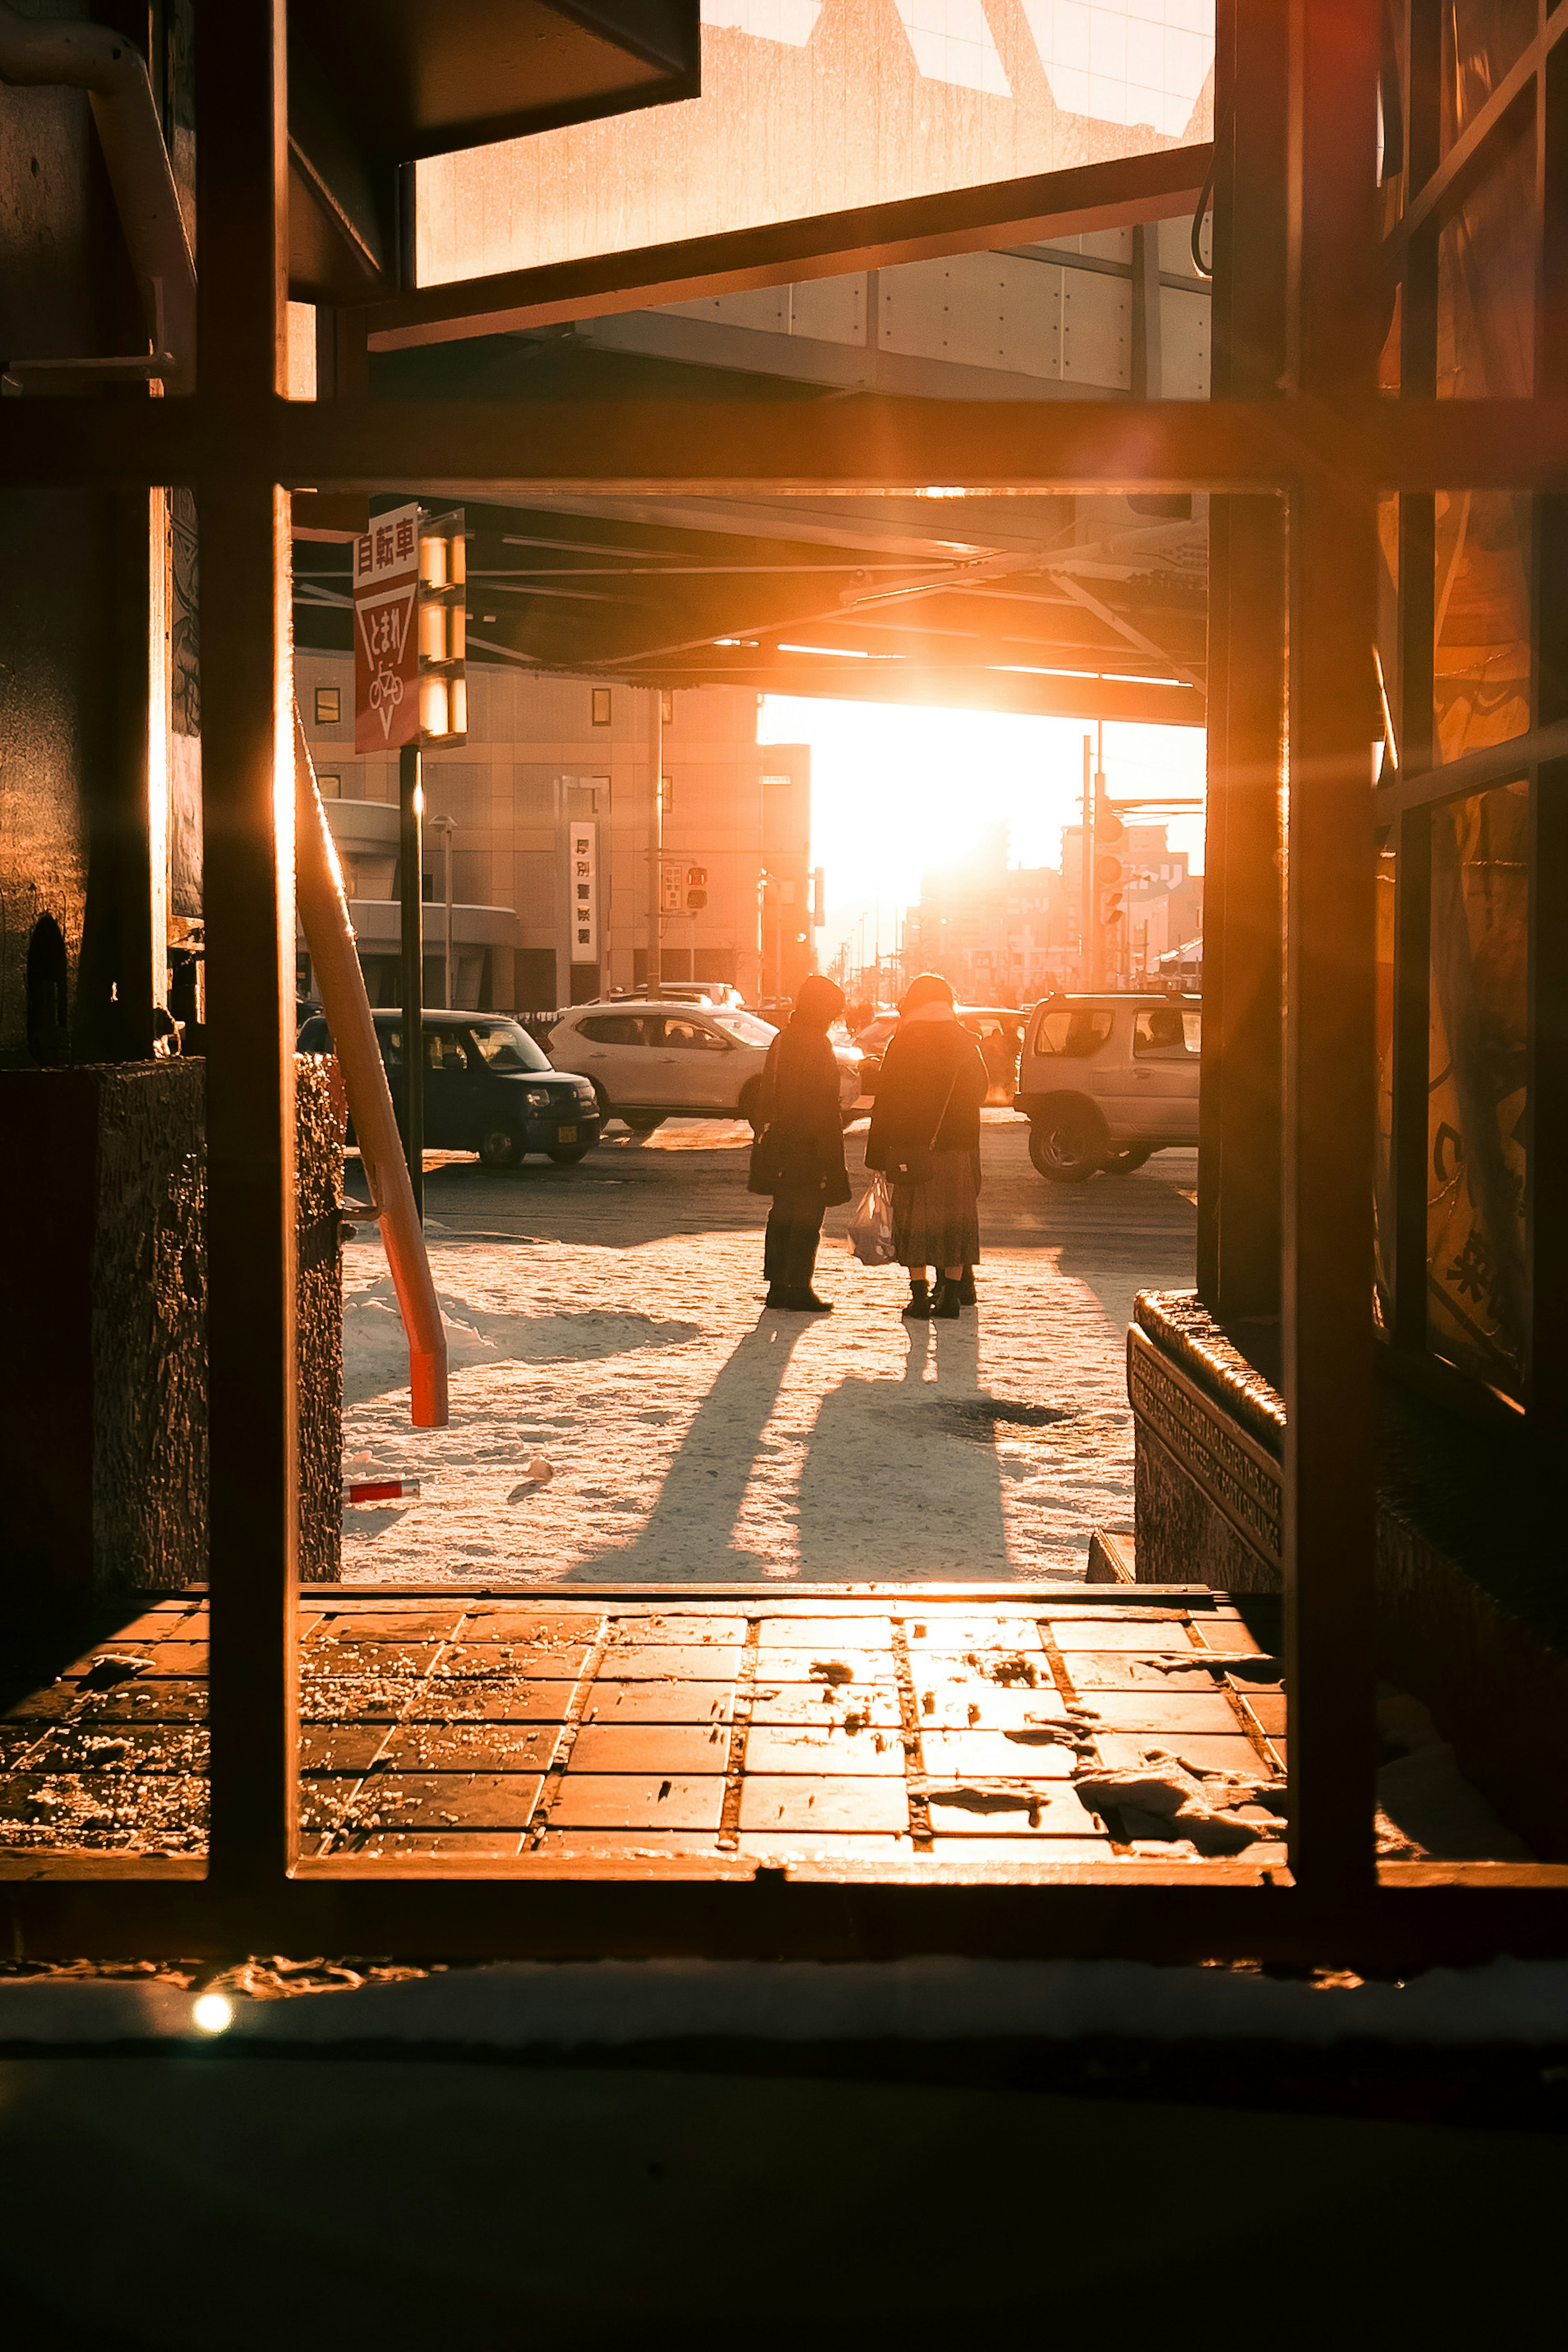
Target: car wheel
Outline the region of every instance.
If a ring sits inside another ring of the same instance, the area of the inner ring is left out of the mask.
[[[1101,1163],[1102,1171],[1110,1175],[1127,1175],[1142,1167],[1151,1157],[1155,1147],[1152,1145],[1132,1145],[1115,1151],[1106,1157]]]
[[[481,1162],[489,1169],[503,1170],[515,1166],[523,1154],[521,1140],[513,1129],[500,1125],[484,1131],[479,1140],[479,1152]]]
[[[760,1131],[761,1122],[758,1113],[760,1095],[760,1081],[754,1078],[742,1089],[738,1108],[741,1115],[751,1126],[754,1134]]]
[[[1037,1171],[1049,1181],[1066,1183],[1085,1182],[1104,1163],[1106,1140],[1102,1122],[1090,1104],[1068,1099],[1057,1108],[1048,1106],[1030,1122],[1029,1156]]]
[[[623,1112],[618,1114],[631,1131],[639,1137],[650,1134],[658,1129],[664,1122],[662,1116],[651,1115],[641,1112]]]
[[[591,1146],[581,1145],[574,1147],[555,1147],[551,1149],[548,1155],[552,1161],[563,1165],[576,1164],[585,1157]]]

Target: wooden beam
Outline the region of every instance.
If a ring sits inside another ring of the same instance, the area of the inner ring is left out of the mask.
[[[0,486],[194,482],[204,470],[320,489],[397,489],[416,482],[434,495],[506,500],[527,495],[754,499],[783,494],[1085,493],[1111,490],[1272,492],[1308,478],[1363,479],[1391,490],[1429,488],[1532,489],[1568,496],[1568,395],[1529,400],[1395,401],[1345,395],[1199,402],[937,402],[874,396],[855,399],[577,403],[276,402],[237,415],[221,404],[171,399],[132,407],[86,397],[8,402],[0,447]]]
[[[211,1879],[240,1909],[281,1886],[290,1862],[297,1790],[295,1184],[293,1096],[294,965],[292,738],[283,715],[289,700],[288,499],[266,477],[226,462],[212,450],[196,488],[202,567],[202,728],[208,1055],[206,1063],[209,1480],[208,1535],[211,1580]],[[237,444],[268,415],[285,355],[283,0],[250,0],[205,24],[197,56],[200,396],[205,413],[230,416]]]

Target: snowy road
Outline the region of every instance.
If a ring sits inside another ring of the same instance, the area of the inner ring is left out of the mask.
[[[848,1209],[829,1217],[817,1286],[837,1303],[832,1318],[798,1318],[763,1311],[760,1229],[767,1204],[746,1194],[746,1131],[714,1122],[673,1122],[638,1144],[618,1131],[577,1169],[534,1162],[506,1175],[456,1159],[426,1171],[427,1229],[436,1283],[450,1328],[452,1421],[441,1433],[410,1429],[403,1341],[379,1242],[358,1240],[345,1249],[345,1454],[361,1476],[373,1465],[422,1480],[421,1499],[407,1507],[345,1513],[343,1576],[356,1582],[680,1582],[1081,1577],[1090,1528],[1131,1523],[1131,1426],[1123,1375],[1124,1330],[1137,1288],[1192,1282],[1195,1153],[1165,1152],[1132,1177],[1049,1188],[1028,1165],[1025,1123],[1002,1111],[985,1115],[980,1306],[954,1324],[904,1324],[902,1274],[858,1267],[842,1241]],[[847,1139],[858,1192],[865,1128]]]

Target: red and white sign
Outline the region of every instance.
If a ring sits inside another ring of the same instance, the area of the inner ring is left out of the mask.
[[[416,618],[419,581],[419,508],[410,504],[373,519],[369,530],[353,543],[353,590],[355,662],[355,750],[365,753],[415,742],[419,736],[418,649]]]

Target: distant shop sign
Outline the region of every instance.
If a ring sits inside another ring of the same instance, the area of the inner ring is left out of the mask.
[[[593,964],[598,961],[596,887],[597,825],[594,820],[574,819],[568,828],[568,897],[571,914],[571,961],[574,964]]]
[[[420,735],[419,647],[415,618],[419,591],[419,507],[413,503],[376,517],[354,543],[353,583],[355,662],[355,749],[363,753],[383,751],[416,741]]]

